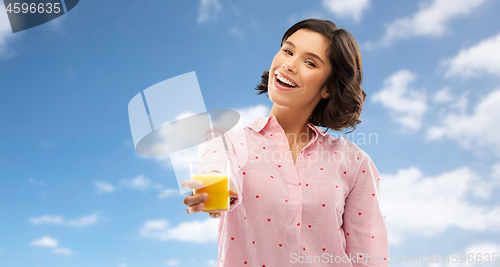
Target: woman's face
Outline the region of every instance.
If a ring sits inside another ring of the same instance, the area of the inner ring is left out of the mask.
[[[329,43],[321,34],[305,29],[300,29],[291,35],[284,43],[279,52],[275,55],[269,72],[268,89],[268,93],[272,103],[282,106],[300,108],[311,112],[320,100],[328,97],[327,87],[321,88],[327,79],[331,71],[331,66],[326,54]],[[277,80],[282,77],[286,78],[289,81],[293,83],[291,87],[281,84]]]

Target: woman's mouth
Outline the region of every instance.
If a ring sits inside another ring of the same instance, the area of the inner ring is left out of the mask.
[[[285,78],[278,74],[276,75],[275,76],[275,84],[278,89],[283,90],[291,90],[296,88],[298,86],[292,82],[289,81]]]

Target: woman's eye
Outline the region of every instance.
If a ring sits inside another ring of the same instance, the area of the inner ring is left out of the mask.
[[[311,63],[308,65],[314,66],[312,67],[316,67],[315,64],[309,61],[306,61],[306,63]]]
[[[286,49],[283,49],[284,52],[290,55],[294,55],[293,54],[290,50]],[[306,63],[313,67],[316,67],[315,64],[309,61],[306,61]]]

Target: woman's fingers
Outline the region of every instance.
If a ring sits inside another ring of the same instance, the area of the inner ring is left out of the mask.
[[[184,198],[184,204],[187,206],[186,211],[188,214],[192,214],[204,211],[205,205],[206,204],[202,203],[207,201],[209,197],[207,193],[203,193],[195,195],[192,194]],[[185,188],[192,189],[199,189],[203,187],[203,183],[198,180],[187,180],[180,185]],[[230,187],[230,197],[237,197],[238,195],[235,186],[231,180]],[[221,218],[221,212],[212,213],[208,212],[211,218]]]
[[[205,207],[203,202],[205,202],[208,198],[208,194],[204,193],[195,195],[192,194],[184,198],[184,203],[187,207],[188,206],[186,210],[188,214],[191,214],[199,212],[204,210]],[[197,180],[187,180],[183,182],[182,182],[181,186],[192,190],[195,189],[199,189],[203,187],[203,183],[201,181]]]
[[[213,219],[218,218],[221,216],[221,213],[219,212],[215,213],[209,213],[211,218],[215,218]]]
[[[204,203],[200,203],[196,205],[188,206],[188,208],[186,210],[188,214],[198,213],[199,212],[203,211],[205,207]]]
[[[238,197],[238,193],[235,191],[231,190],[230,193],[230,197],[238,198],[236,197]]]
[[[230,197],[238,197],[238,192],[237,194],[236,188],[233,182],[231,180],[230,182]]]
[[[206,202],[204,201],[208,200],[208,194],[206,193],[201,193],[203,194],[191,195],[190,195],[184,198],[184,204],[187,206],[192,206],[197,205],[202,202]]]
[[[181,185],[182,187],[193,190],[194,189],[199,189],[203,187],[203,182],[199,180],[187,180],[181,183]]]

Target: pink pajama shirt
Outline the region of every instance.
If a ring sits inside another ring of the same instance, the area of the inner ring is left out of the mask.
[[[218,255],[217,266],[237,267],[244,266],[390,266],[386,259],[389,252],[385,217],[380,209],[379,200],[380,179],[378,171],[369,155],[352,142],[342,138],[334,138],[312,124],[308,125],[316,134],[298,155],[294,164],[288,142],[284,132],[273,115],[258,119],[245,128],[225,133],[226,149],[220,137],[200,145],[200,157],[202,161],[230,160],[232,169],[230,178],[238,190],[238,197],[231,202],[230,211],[222,213],[219,224],[218,235]]]

